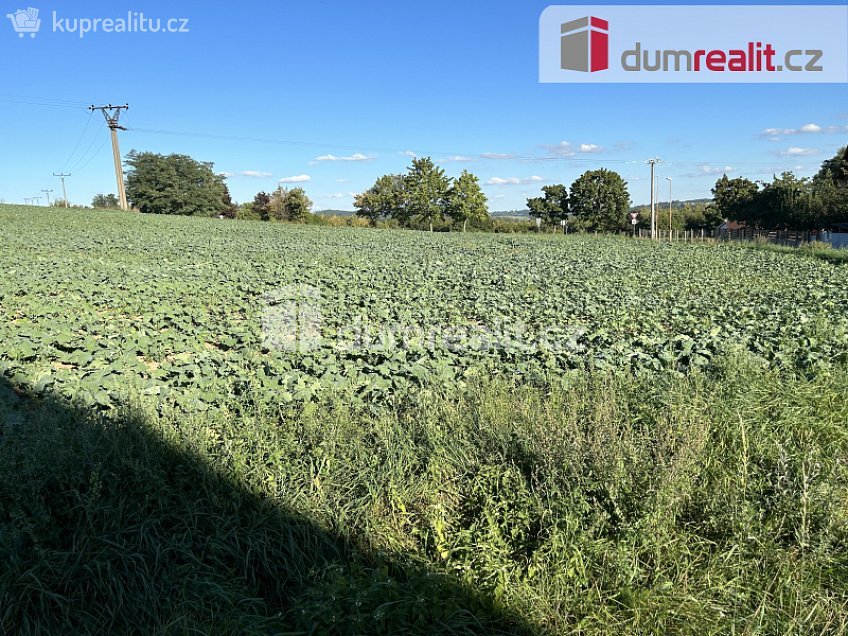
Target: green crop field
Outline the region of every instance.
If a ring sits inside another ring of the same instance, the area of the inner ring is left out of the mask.
[[[712,244],[663,244],[607,237],[468,234],[334,228],[0,205],[0,633],[442,634],[847,633],[848,610],[848,265],[793,253]]]

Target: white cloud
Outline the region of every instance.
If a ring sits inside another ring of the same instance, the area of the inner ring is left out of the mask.
[[[521,180],[517,178],[507,178],[493,177],[487,181],[485,185],[517,185],[521,184]]]
[[[681,175],[682,177],[689,178],[694,178],[706,176],[715,176],[725,174],[731,174],[737,170],[731,166],[726,166],[722,167],[718,166],[713,166],[709,164],[702,164],[693,172]]]
[[[218,175],[225,177],[223,178],[228,178],[234,176],[234,174],[230,172],[222,172]]]
[[[273,176],[272,173],[250,170],[246,170],[248,171],[243,171],[239,174],[242,176],[254,178],[267,178]]]
[[[406,150],[399,153],[403,156],[410,158],[417,158],[417,154],[410,150]]]
[[[565,157],[569,157],[574,156],[575,153],[570,142],[562,141],[558,144],[550,145],[543,146],[548,150],[554,154],[560,156]]]
[[[577,153],[586,154],[591,154],[603,152],[604,148],[598,144],[588,143],[582,143],[576,146],[567,141],[562,141],[557,144],[544,145],[543,147],[551,153],[560,157],[574,157]]]
[[[493,177],[486,182],[486,185],[495,186],[518,185],[524,185],[543,181],[542,177],[535,175],[524,179],[513,177],[507,178]]]
[[[354,162],[369,161],[374,159],[374,157],[360,153],[354,153],[353,155],[347,156],[338,156],[331,154],[323,155],[315,158],[315,162],[334,162],[338,161],[349,162]]]
[[[278,183],[284,184],[303,183],[311,181],[311,176],[303,174],[305,175],[299,175],[281,178]]]
[[[350,182],[350,179],[344,178],[340,178],[335,181],[340,184],[345,184]]]
[[[791,136],[805,134],[841,134],[848,133],[848,126],[842,125],[821,126],[815,123],[810,123],[802,125],[798,128],[765,128],[760,135],[770,141],[777,141],[786,136]]]
[[[491,160],[508,160],[516,158],[513,154],[500,153],[484,153],[480,156],[484,159]]]
[[[581,144],[579,148],[579,152],[584,153],[596,153],[600,152],[604,149],[598,145],[594,144]]]
[[[812,148],[791,147],[789,148],[778,152],[778,155],[783,157],[796,156],[809,156],[813,155],[818,154],[819,150]]]
[[[442,159],[437,163],[460,162],[469,162],[474,161],[474,157],[459,155],[455,155]]]

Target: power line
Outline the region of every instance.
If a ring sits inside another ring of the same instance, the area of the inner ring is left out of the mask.
[[[90,111],[88,119],[87,119],[82,132],[72,150],[70,154],[64,163],[62,167],[63,171],[67,166],[68,164],[74,156],[74,155],[79,148],[82,141],[88,129],[90,123],[93,116],[93,111]]]
[[[169,130],[129,127],[129,131],[139,133],[196,138],[302,147],[330,150],[349,150],[353,151],[402,153],[406,152],[398,148],[372,147],[360,145],[356,146],[319,142],[244,136]],[[459,156],[474,161],[487,161],[508,160],[532,162],[563,162],[609,164],[638,164],[644,162],[639,159],[588,157],[555,154],[551,155],[533,155],[517,154],[493,155],[489,153],[479,154],[467,154],[452,152],[432,150],[420,153],[430,155]],[[662,161],[668,165],[694,166],[723,163],[715,160],[689,161],[670,161]],[[786,163],[744,162],[733,161],[735,165],[769,166],[784,167]],[[807,165],[819,165],[812,163]]]
[[[73,170],[76,175],[82,172],[91,164],[93,160],[100,156],[102,151],[110,139],[105,138],[98,147],[92,155],[83,163],[74,168]]]

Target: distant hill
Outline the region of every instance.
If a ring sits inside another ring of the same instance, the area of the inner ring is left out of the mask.
[[[688,205],[694,206],[710,204],[713,200],[710,198],[699,198],[701,199],[681,200],[672,200],[672,209],[683,208]],[[650,203],[645,203],[643,204],[631,206],[631,210],[636,211],[650,210]],[[668,209],[668,199],[664,200],[660,197],[656,202],[656,206],[662,206]]]
[[[321,216],[335,216],[346,217],[355,215],[355,211],[351,210],[342,210],[329,209],[325,210],[321,210],[314,213]]]
[[[526,220],[529,216],[529,210],[508,210],[504,211],[494,211],[489,213],[492,218],[503,219],[511,219],[513,218]],[[351,210],[344,210],[328,209],[315,212],[315,214],[322,216],[334,216],[347,217],[355,215],[355,211]]]

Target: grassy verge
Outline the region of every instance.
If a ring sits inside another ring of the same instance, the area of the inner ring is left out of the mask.
[[[742,244],[750,248],[785,254],[792,254],[822,260],[834,264],[844,264],[848,263],[848,249],[835,249],[830,244],[816,241],[811,243],[804,244],[799,247],[795,247],[775,244],[764,241],[742,242]]]
[[[2,389],[0,424],[0,632],[67,634],[129,633],[314,634],[540,633],[579,634],[844,633],[848,627],[848,402],[848,372],[824,370],[813,379],[780,375],[748,361],[730,361],[710,375],[622,376],[591,374],[548,390],[485,383],[458,400],[428,394],[403,407],[377,411],[347,406],[345,400],[292,412],[259,412],[240,418],[195,419],[152,417],[131,408],[107,418],[46,401],[33,402],[10,387]]]

